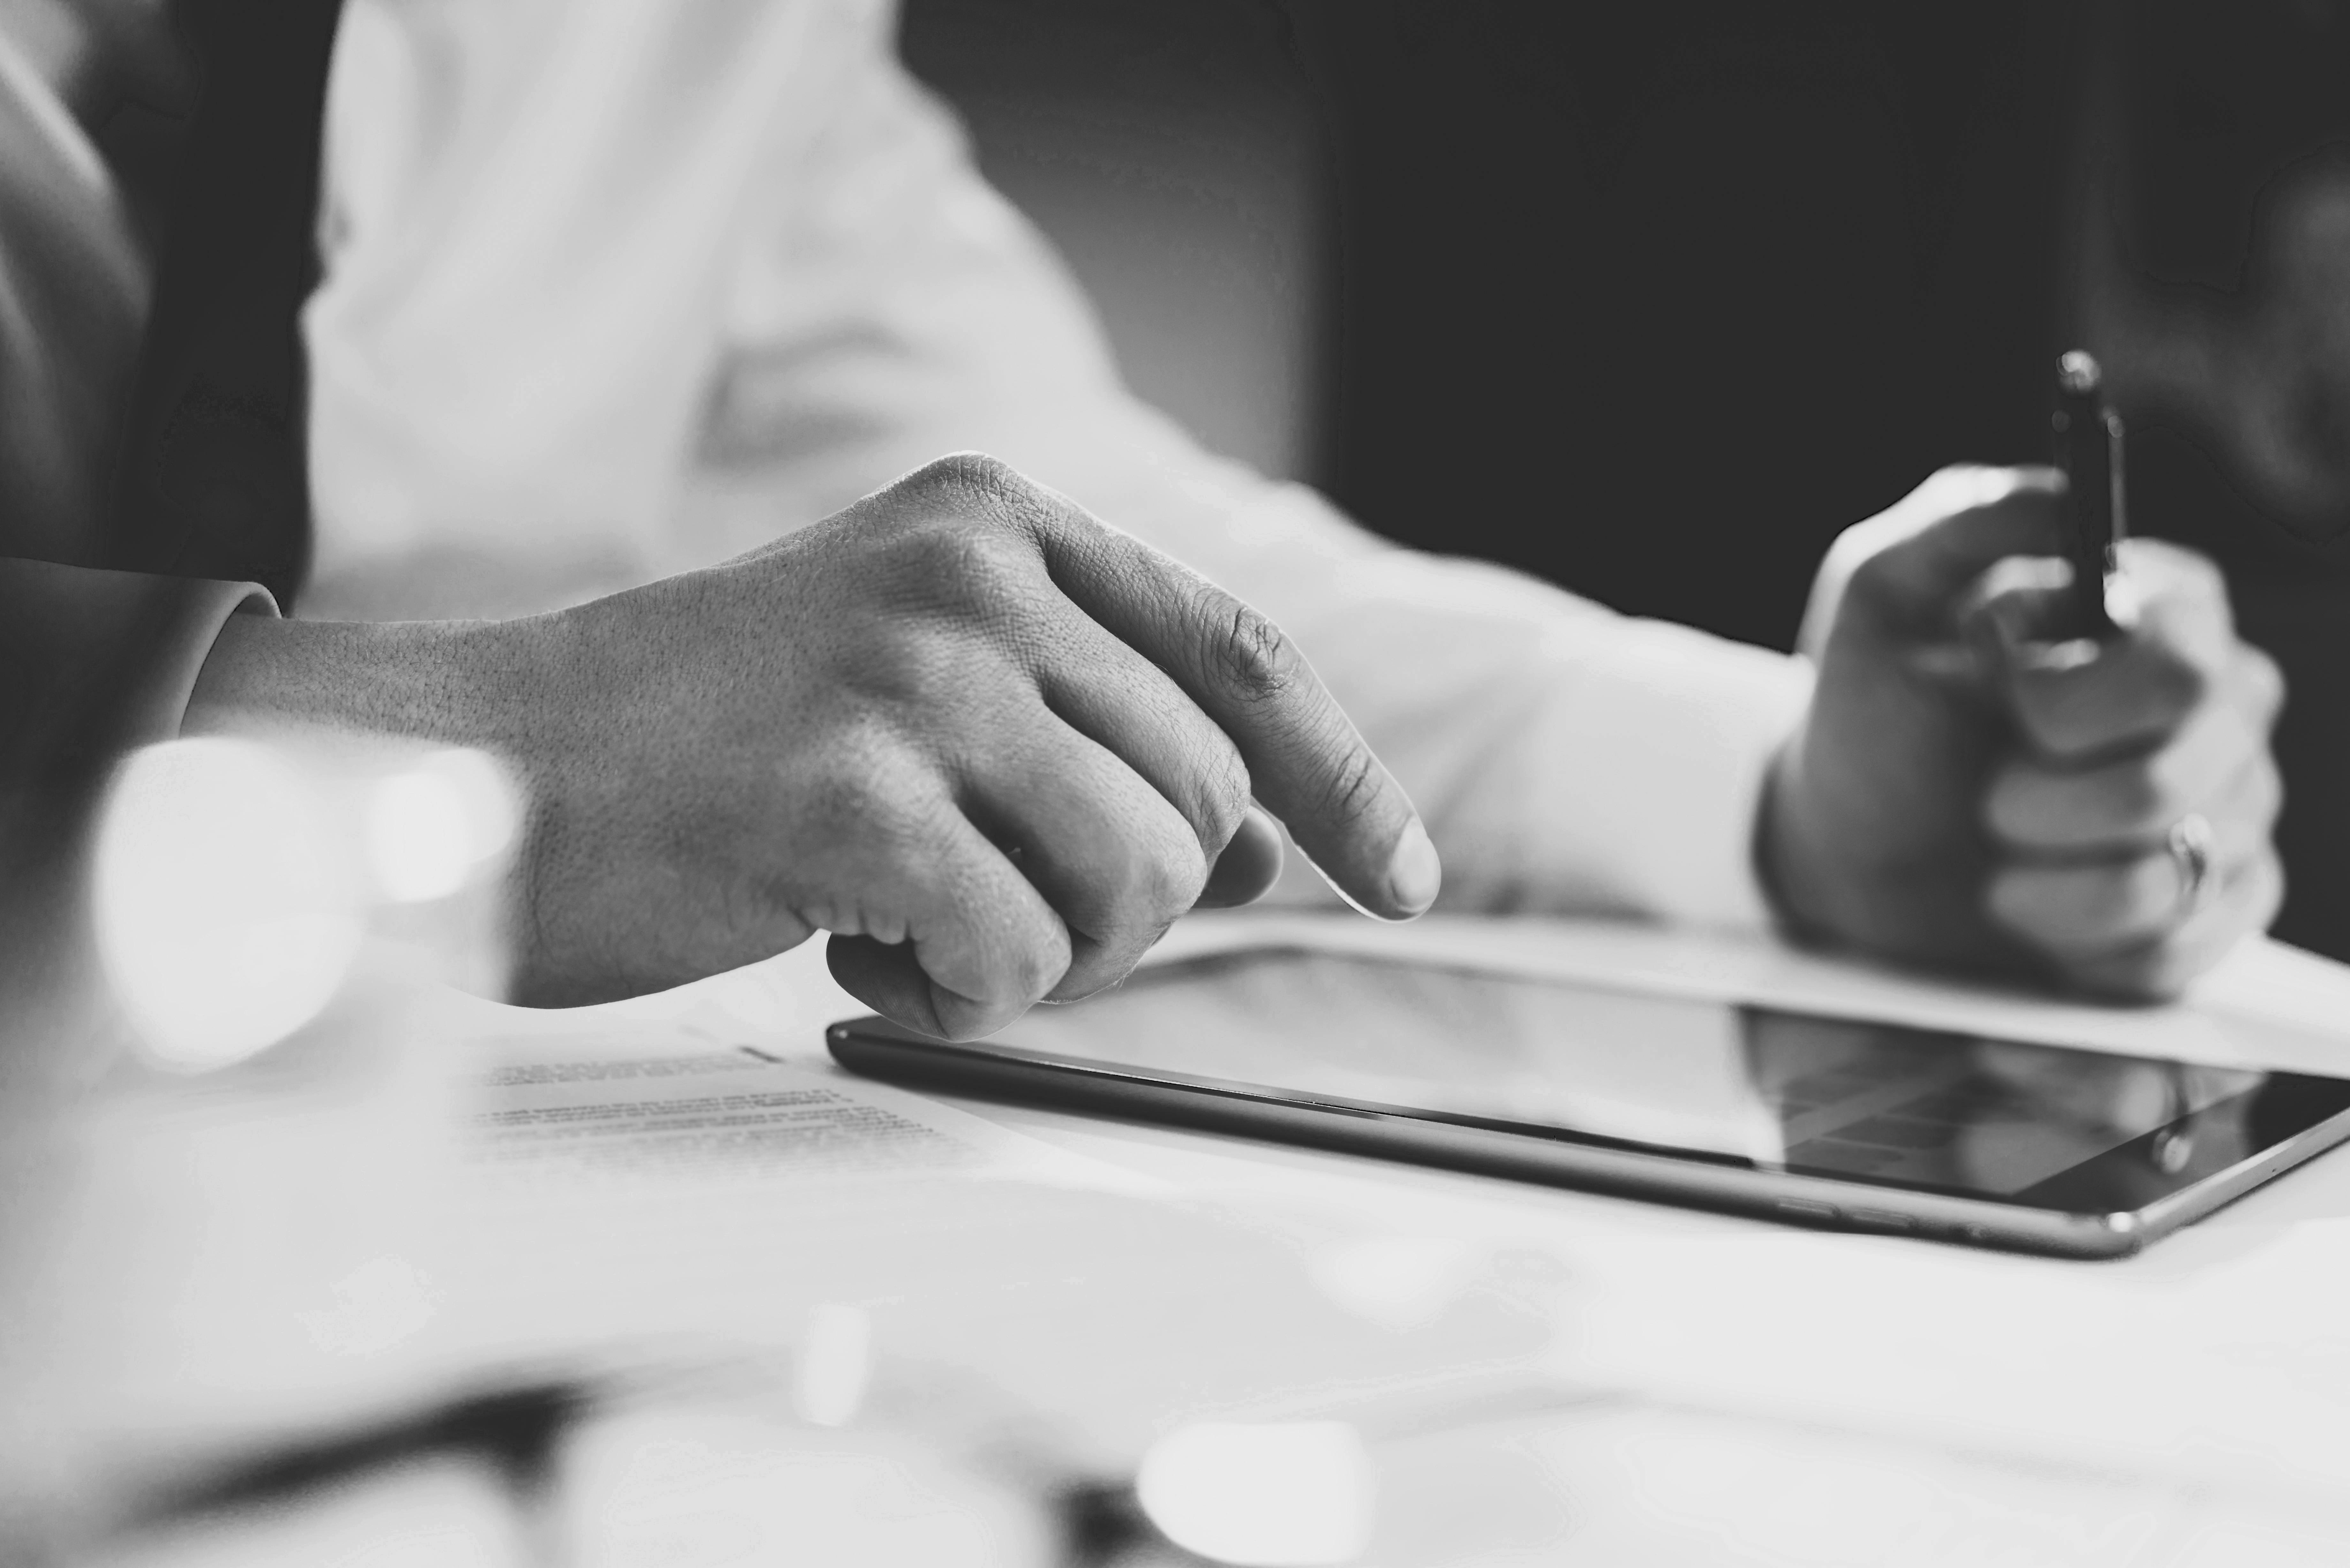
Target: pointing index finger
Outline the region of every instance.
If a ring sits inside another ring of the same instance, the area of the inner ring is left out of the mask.
[[[1045,504],[1027,512],[1055,585],[1081,609],[1162,670],[1232,738],[1248,769],[1254,795],[1287,826],[1297,844],[1343,896],[1367,912],[1387,919],[1409,919],[1432,904],[1440,882],[1440,859],[1409,801],[1285,634],[1253,608],[1140,542],[1108,528],[1067,502],[1045,492]]]

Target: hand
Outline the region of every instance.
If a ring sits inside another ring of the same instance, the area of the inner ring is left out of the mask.
[[[516,994],[535,1003],[584,1002],[664,987],[767,957],[827,929],[832,971],[851,992],[893,1019],[934,1035],[968,1039],[1001,1027],[1040,999],[1074,1000],[1117,981],[1194,901],[1244,902],[1272,884],[1280,841],[1249,801],[1263,800],[1342,892],[1373,914],[1407,919],[1434,900],[1440,869],[1412,807],[1279,629],[1225,593],[995,462],[967,455],[939,461],[835,516],[745,557],[534,620],[459,627],[234,626],[207,665],[191,713],[323,717],[484,746],[518,769],[534,804],[520,872]],[[296,691],[234,640],[303,639]]]
[[[1819,673],[1809,714],[1775,761],[1758,831],[1758,858],[1781,910],[1799,931],[1897,959],[1964,969],[2036,972],[2066,986],[2126,1000],[2165,998],[2275,915],[2283,884],[2270,836],[2282,791],[2266,743],[2283,691],[2273,663],[2236,639],[2219,573],[2199,556],[2147,540],[2123,545],[2123,631],[2101,644],[2071,636],[2071,570],[2057,553],[2066,522],[2061,476],[2041,470],[1955,469],[1938,474],[1889,512],[1849,530],[1829,552],[1807,614],[1803,644]],[[2168,835],[2192,813],[2214,829],[2209,896],[2195,898]]]

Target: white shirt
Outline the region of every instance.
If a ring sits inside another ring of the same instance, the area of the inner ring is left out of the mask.
[[[888,0],[348,0],[329,94],[324,236],[328,276],[308,309],[317,567],[305,613],[386,617],[534,610],[729,557],[822,516],[942,452],[987,450],[1204,573],[1274,618],[1295,639],[1419,805],[1446,860],[1448,904],[1492,910],[1610,910],[1730,926],[1765,920],[1749,849],[1762,770],[1807,699],[1801,662],[1660,623],[1630,619],[1501,568],[1400,551],[1350,524],[1318,496],[1212,457],[1123,389],[1089,308],[1044,241],[974,171],[956,126],[895,61]]]

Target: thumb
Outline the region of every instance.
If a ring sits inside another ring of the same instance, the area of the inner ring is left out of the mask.
[[[1829,549],[1817,576],[1799,641],[1799,649],[1816,660],[1839,618],[1862,609],[1898,631],[1926,636],[1948,634],[1957,613],[1959,596],[1997,562],[2012,556],[2052,556],[2063,553],[2066,518],[2064,478],[2053,468],[1957,467],[1939,471],[1890,509],[1846,531]]]
[[[1215,862],[1194,909],[1226,909],[1248,905],[1265,896],[1279,879],[1285,860],[1282,831],[1262,809],[1253,805],[1247,810],[1240,826]]]

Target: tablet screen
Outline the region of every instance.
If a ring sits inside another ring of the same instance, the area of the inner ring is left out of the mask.
[[[1127,1069],[1540,1132],[1543,1136],[2076,1210],[2140,1208],[2350,1107],[2350,1083],[2300,1075],[2189,1064],[1797,1012],[1327,954],[1260,950],[1154,969],[1076,1008],[1037,1010],[989,1044]]]

